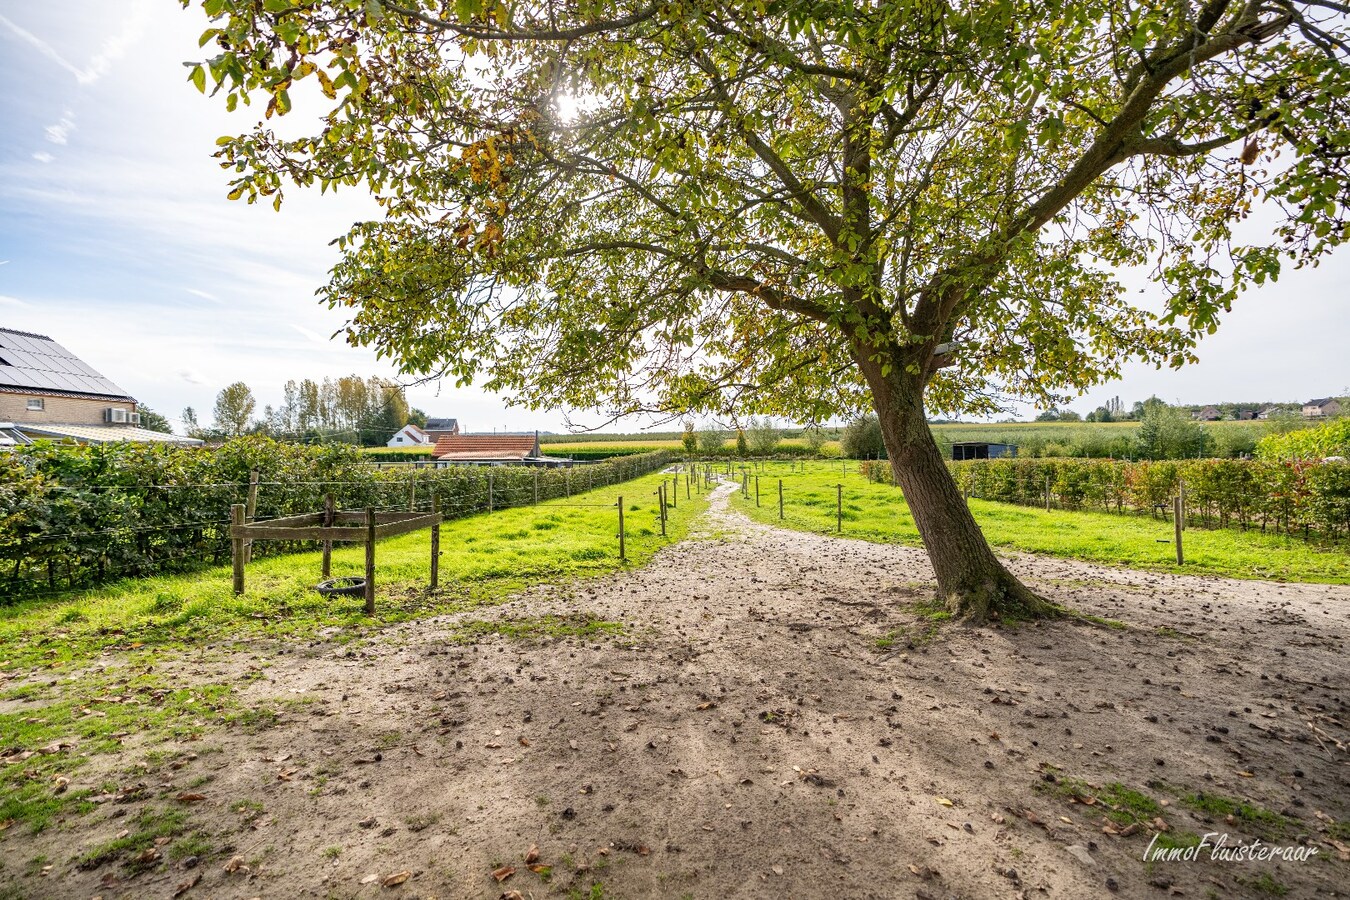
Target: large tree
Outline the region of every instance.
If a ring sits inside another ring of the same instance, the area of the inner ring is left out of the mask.
[[[222,389],[217,395],[213,412],[214,428],[227,437],[234,437],[244,434],[251,424],[256,406],[256,400],[250,388],[244,382],[235,382]]]
[[[285,185],[366,186],[386,213],[343,234],[326,299],[349,312],[348,338],[398,360],[406,371],[475,379],[528,405],[594,407],[617,415],[646,410],[776,414],[811,422],[874,408],[894,467],[951,609],[972,618],[1048,609],[997,562],[945,469],[926,412],[988,410],[1009,395],[1048,405],[1117,373],[1127,358],[1181,366],[1245,285],[1275,278],[1283,261],[1313,262],[1346,237],[1347,7],[1341,0],[1094,0],[701,0],[514,0],[203,0],[212,55],[188,75],[231,107],[259,99],[267,119],[290,112],[301,92],[329,107],[312,135],[277,134],[266,121],[250,133],[220,139],[219,158],[234,173],[229,196],[280,203]],[[1134,268],[1157,286],[1136,306],[1116,273]]]

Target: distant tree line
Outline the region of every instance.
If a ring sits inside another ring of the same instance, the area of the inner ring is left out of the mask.
[[[1031,430],[1024,426],[1015,431],[994,424],[976,434],[967,434],[963,439],[1016,445],[1021,457],[1109,458],[1139,460],[1165,460],[1211,458],[1242,458],[1257,455],[1259,442],[1270,436],[1301,432],[1315,424],[1294,411],[1278,412],[1265,421],[1227,422],[1219,426],[1209,426],[1192,418],[1189,407],[1173,406],[1154,396],[1138,403],[1120,420],[1138,423],[1129,429],[1103,429],[1082,421],[1076,414],[1058,414],[1052,419],[1043,414],[1036,420],[1051,427]],[[856,459],[886,459],[878,419],[873,415],[865,415],[848,424],[840,438],[843,456]],[[951,438],[943,430],[934,433],[946,456],[950,456]],[[1118,403],[1111,406],[1123,411]],[[1303,452],[1305,458],[1315,454]]]
[[[282,402],[278,406],[265,405],[259,415],[253,390],[242,381],[225,386],[217,395],[210,424],[202,425],[193,407],[186,407],[181,415],[188,435],[210,441],[221,441],[252,434],[305,443],[337,442],[369,446],[383,445],[406,424],[426,425],[426,413],[409,407],[402,385],[388,379],[351,375],[317,382],[312,379],[290,380],[284,385]]]

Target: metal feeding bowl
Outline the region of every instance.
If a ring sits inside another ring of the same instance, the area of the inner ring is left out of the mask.
[[[366,578],[357,576],[346,576],[323,581],[316,586],[316,590],[323,596],[343,596],[358,597],[364,594]]]

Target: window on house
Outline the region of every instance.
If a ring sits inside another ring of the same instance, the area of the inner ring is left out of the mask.
[[[42,411],[44,408],[44,400],[41,398],[31,398],[27,400],[27,409],[31,411]]]

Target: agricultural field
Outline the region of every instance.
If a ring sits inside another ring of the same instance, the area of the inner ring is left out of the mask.
[[[892,488],[865,480],[852,462],[767,465],[760,473],[761,505],[736,496],[737,487],[662,473],[562,499],[458,519],[442,526],[442,590],[428,592],[428,534],[418,532],[379,543],[377,615],[362,616],[359,599],[319,600],[317,553],[268,557],[249,564],[247,593],[233,597],[227,569],[118,582],[100,589],[0,608],[0,897],[289,896],[506,898],[1012,896],[1035,885],[1051,896],[1157,897],[1161,889],[1202,897],[1331,896],[1350,874],[1350,802],[1340,787],[1338,754],[1350,738],[1338,709],[1350,588],[1294,581],[1343,581],[1344,570],[1315,557],[1266,555],[1288,581],[1228,580],[1252,562],[1232,547],[1181,575],[1147,559],[1143,533],[1094,550],[1131,519],[1066,512],[1018,519],[1033,510],[989,504],[976,513],[1000,546],[1035,549],[1065,528],[1079,528],[1067,558],[1016,553],[1010,563],[1021,579],[1076,616],[1015,627],[965,628],[949,621]],[[1144,862],[1150,847],[1185,850],[1219,833],[1318,851],[1314,859],[1233,865]],[[837,484],[846,486],[844,535],[826,534]],[[617,495],[624,495],[628,561],[617,560]],[[360,549],[337,551],[334,575],[360,572]],[[781,528],[771,498],[781,475],[789,501]],[[657,489],[676,495],[662,538]]]

